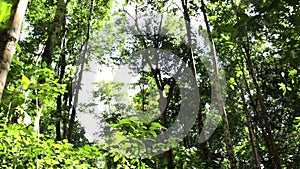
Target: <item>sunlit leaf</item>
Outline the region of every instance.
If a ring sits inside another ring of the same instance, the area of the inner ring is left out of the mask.
[[[30,82],[30,81],[23,73],[22,75],[22,79],[21,80],[23,87],[25,90],[28,89]]]

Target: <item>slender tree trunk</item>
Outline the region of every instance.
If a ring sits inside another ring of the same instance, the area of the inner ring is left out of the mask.
[[[57,98],[57,102],[56,105],[57,103],[56,114],[56,138],[55,140],[57,141],[61,141],[62,139],[61,126],[62,112],[61,114],[62,110],[62,98],[60,94]]]
[[[44,51],[42,55],[42,61],[46,63],[49,68],[51,67],[53,57],[55,52],[55,48],[58,44],[62,36],[61,33],[63,29],[65,32],[65,21],[66,1],[64,0],[58,0],[57,2],[57,6],[55,16],[48,34],[48,37]],[[61,125],[62,113],[61,115],[62,109],[62,97],[60,94],[57,98],[56,123],[56,140],[58,141],[62,140]],[[63,83],[64,70],[61,70],[66,66],[62,65],[63,60],[65,60],[65,55],[63,50],[64,46],[65,45],[61,45],[61,56],[60,60],[58,64],[58,69],[62,68],[58,71],[60,75],[59,79],[59,83]],[[64,39],[62,39],[60,44],[63,44]]]
[[[259,166],[260,166],[261,162],[260,149],[258,145],[258,141],[259,139],[255,131],[255,129],[257,129],[261,128],[263,137],[266,140],[268,140],[268,138],[260,117],[259,116],[258,109],[257,105],[254,100],[255,100],[253,96],[250,91],[249,83],[247,82],[247,78],[246,74],[244,70],[244,62],[242,58],[239,62],[239,64],[238,64],[241,71],[242,71],[242,75],[244,83],[246,88],[246,92],[248,95],[250,99],[250,105],[252,106],[254,114],[254,119],[252,127],[252,132],[254,136],[253,138],[253,142],[252,146],[254,147],[254,157],[256,160],[256,167]],[[250,116],[246,118],[248,122],[251,121],[247,119],[251,119],[251,114],[247,115],[248,110],[247,108],[246,116]],[[244,94],[246,94],[245,93],[241,85],[241,93]],[[267,146],[268,147],[269,147],[268,142],[266,142]],[[251,131],[249,131],[249,134],[251,134]],[[235,59],[238,60],[238,58]],[[243,97],[242,99],[244,99]]]
[[[90,11],[89,9],[90,14],[88,18],[88,21],[86,38],[85,42],[82,47],[83,51],[82,59],[82,61],[81,65],[77,82],[78,82],[76,87],[75,87],[73,103],[71,114],[69,122],[69,125],[67,137],[69,142],[72,142],[72,135],[74,127],[75,120],[76,114],[76,110],[78,102],[78,96],[82,79],[83,72],[85,63],[87,59],[86,59],[88,47],[90,36],[90,30],[92,18],[92,14],[94,10],[94,4],[95,0],[91,0],[90,7]]]
[[[64,17],[66,8],[66,0],[57,0],[57,4],[56,13],[49,32],[48,37],[44,51],[42,55],[42,61],[44,61],[46,62],[48,67],[51,67],[52,61],[54,55],[56,44],[57,46],[58,41],[61,36],[61,32],[63,24]]]
[[[202,5],[201,8],[203,14],[206,27],[208,34],[209,39],[211,43],[211,48],[213,55],[212,59],[214,70],[214,82],[215,82],[213,87],[214,87],[216,94],[217,103],[218,109],[222,114],[223,127],[224,133],[224,137],[227,151],[229,158],[230,164],[232,169],[236,169],[237,168],[236,164],[236,160],[234,151],[233,146],[231,141],[231,137],[230,133],[228,120],[227,118],[227,114],[224,106],[222,97],[221,96],[221,91],[219,77],[219,70],[218,66],[216,53],[214,44],[210,29],[206,11],[206,7],[204,2],[205,1],[201,0]]]
[[[62,39],[61,46],[61,56],[58,64],[59,80],[58,82],[63,85],[65,72],[66,63],[65,42],[66,29],[65,25],[65,21],[64,19],[63,30],[64,34]],[[56,140],[58,141],[62,140],[61,126],[61,122],[63,117],[62,118],[62,113],[63,109],[62,108],[63,94],[60,94],[57,98],[57,107],[56,112],[57,110],[56,119]]]
[[[258,83],[255,75],[254,70],[250,56],[249,50],[248,49],[244,49],[246,50],[246,58],[248,69],[253,81],[256,91],[259,105],[260,105],[262,116],[263,123],[266,129],[267,134],[267,138],[266,142],[268,143],[269,147],[270,154],[273,156],[273,161],[277,169],[280,169],[281,167],[280,159],[277,152],[275,144],[275,142],[271,127],[268,117],[267,112],[263,99],[260,87]]]
[[[7,77],[10,67],[13,56],[15,54],[16,48],[17,43],[19,39],[23,20],[25,16],[26,10],[27,8],[28,0],[13,0],[12,2],[12,6],[11,10],[10,17],[5,30],[1,33],[0,38],[0,103],[1,101]]]
[[[242,102],[243,102],[243,107],[246,117],[247,121],[247,125],[249,133],[250,140],[252,147],[253,157],[254,155],[255,167],[256,169],[260,169],[260,158],[259,156],[257,143],[251,120],[252,119],[247,107],[247,104],[245,98],[245,93],[242,85],[237,85],[240,86]],[[235,77],[236,81],[235,79],[236,82],[241,81]]]
[[[165,84],[163,83],[159,69],[153,67],[151,63],[146,56],[146,61],[150,67],[152,75],[155,80],[155,82],[159,91],[160,97],[159,101],[161,113],[162,125],[163,126],[167,128],[168,127],[167,122],[167,109],[171,99],[175,85],[175,79],[172,80],[174,81],[170,81],[170,88],[166,99],[163,95],[163,92],[165,88]],[[167,168],[170,169],[174,169],[175,166],[173,160],[173,152],[172,148],[165,152],[165,156],[167,160]],[[133,20],[134,18],[136,28],[138,32],[142,35],[142,33],[141,29],[139,27],[137,18],[132,17],[127,11],[125,11]],[[161,17],[161,21],[158,33],[157,34],[156,43],[154,43],[154,48],[158,48],[159,38],[161,27],[162,19]],[[148,47],[145,38],[142,36],[141,39],[142,44],[145,49],[149,48]],[[136,13],[136,17],[137,15],[137,5],[135,11]]]
[[[170,88],[167,95],[167,98],[164,98],[163,94],[164,86],[162,86],[162,83],[159,84],[161,84],[160,95],[160,107],[164,109],[161,109],[162,113],[162,125],[167,128],[168,128],[167,119],[167,109],[169,106],[175,85],[175,79],[173,79],[170,83]],[[172,148],[166,152],[167,164],[167,168],[170,169],[174,169],[175,166],[173,160],[173,150]],[[162,82],[162,81],[163,80],[159,79],[160,82]],[[155,76],[156,79],[159,77]],[[166,100],[166,103],[163,102]],[[164,108],[164,104],[166,104],[165,106]]]
[[[42,61],[46,63],[48,68],[51,68],[52,60],[55,52],[55,48],[58,44],[59,43],[59,39],[62,37],[61,32],[64,28],[65,31],[65,13],[67,4],[66,0],[57,0],[57,6],[55,16],[49,31],[47,40],[46,42],[44,51],[42,55]],[[58,141],[62,140],[61,128],[61,124],[62,114],[61,115],[62,107],[62,99],[60,94],[57,98],[57,108],[55,117],[56,119],[56,140]],[[61,57],[65,57],[63,51],[62,49],[61,52]],[[44,79],[40,79],[40,83],[43,83]],[[61,76],[59,79],[61,81],[58,83],[62,83],[62,81]],[[60,62],[58,67],[62,67]],[[64,73],[60,72],[60,76]]]
[[[67,92],[64,93],[63,98],[63,104],[62,106],[66,109],[63,109],[66,114],[63,116],[62,117],[62,125],[63,125],[62,129],[63,131],[62,138],[65,139],[67,138],[68,123],[69,121],[70,111],[72,107],[71,105],[72,103],[72,89],[71,84],[72,83],[68,82],[66,88]]]
[[[181,0],[181,2],[183,10],[184,17],[186,24],[185,23],[187,34],[189,51],[188,56],[189,54],[189,66],[192,70],[192,71],[197,83],[197,77],[196,64],[194,59],[193,54],[191,47],[192,43],[191,34],[191,21],[190,19],[187,1],[183,0]],[[203,151],[202,156],[202,158],[206,161],[211,161],[211,156],[208,143],[206,140],[204,143],[201,143],[201,147]],[[199,135],[200,135],[204,125],[203,121],[203,117],[200,109],[199,108],[198,115],[198,127]],[[213,167],[208,163],[206,163],[206,167]]]
[[[255,88],[259,106],[261,110],[261,114],[263,125],[266,129],[266,135],[267,139],[265,140],[267,143],[270,153],[273,158],[272,160],[274,164],[276,169],[281,169],[281,164],[279,156],[276,149],[275,142],[270,123],[268,117],[267,111],[262,94],[260,86],[255,75],[255,71],[252,63],[251,54],[250,44],[248,36],[248,31],[246,25],[247,24],[243,24],[238,30],[239,39],[243,49],[246,61],[247,68],[252,79]],[[233,7],[236,14],[237,16],[239,10],[234,4],[231,0]],[[245,41],[243,40],[245,37]]]

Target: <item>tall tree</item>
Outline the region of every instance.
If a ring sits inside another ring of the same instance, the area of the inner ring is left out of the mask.
[[[189,48],[188,52],[189,60],[189,66],[192,70],[193,74],[197,80],[197,77],[196,62],[194,58],[192,48],[191,49],[192,41],[191,22],[188,5],[188,1],[184,0],[181,0],[181,4],[183,9],[183,13],[185,21],[186,30],[188,41]],[[209,145],[207,141],[203,142],[205,143],[201,143],[202,149],[203,149],[202,158],[206,161],[211,161],[211,154],[209,149]],[[199,110],[198,113],[198,131],[200,136],[204,124],[203,121],[203,116],[201,110]],[[210,163],[205,163],[207,164],[206,167],[210,167]]]
[[[60,57],[59,61],[58,66],[59,81],[57,81],[61,84],[65,83],[64,82],[65,71],[66,65],[66,52],[67,54],[65,47],[66,49],[66,34],[67,34],[65,22],[66,22],[66,19],[64,17],[63,30],[63,34],[61,44],[61,50]],[[62,140],[61,126],[61,122],[63,118],[62,116],[63,108],[63,94],[60,94],[57,98],[57,100],[56,107],[57,105],[56,112],[57,110],[56,115],[56,140]],[[67,99],[65,96],[64,101],[67,101]],[[63,133],[64,135],[66,134],[64,133]],[[64,132],[66,132],[65,130]]]
[[[279,156],[276,149],[275,142],[272,129],[270,124],[266,106],[265,107],[264,99],[262,93],[262,91],[257,79],[255,70],[251,56],[251,48],[250,41],[247,28],[246,23],[242,23],[238,28],[237,30],[238,32],[239,44],[243,50],[244,55],[246,62],[247,68],[252,79],[255,88],[258,101],[258,104],[262,112],[258,115],[262,118],[262,127],[264,127],[266,131],[267,135],[266,134],[267,137],[265,141],[268,143],[270,153],[273,157],[273,162],[275,165],[276,169],[280,169],[281,168],[281,164]],[[238,22],[242,19],[238,16],[244,13],[243,12],[239,11],[238,7],[231,0],[231,3],[233,6],[234,11],[237,16]]]
[[[63,37],[62,34],[62,30],[66,30],[65,25],[66,27],[65,20],[65,14],[68,0],[58,0],[57,3],[56,8],[56,12],[53,20],[48,33],[48,37],[46,41],[45,47],[42,56],[42,61],[46,63],[47,67],[51,68],[53,57],[56,51],[56,46],[59,45],[59,40]],[[56,140],[60,141],[61,139],[62,141],[61,125],[61,121],[62,117],[61,112],[61,95],[59,95],[57,99],[57,103],[56,118]],[[64,75],[64,70],[62,70],[60,74],[60,78],[59,79],[60,83],[62,83],[63,73]],[[63,61],[65,57],[65,54],[63,50],[62,52],[59,52],[61,55]],[[59,68],[66,68],[61,64],[62,60],[59,64]],[[65,40],[63,39],[62,44]]]
[[[217,57],[216,53],[213,39],[212,34],[210,30],[209,22],[207,17],[206,6],[203,0],[201,0],[202,7],[201,8],[204,17],[204,21],[206,26],[207,31],[209,40],[210,40],[211,45],[212,59],[211,57],[214,70],[214,83],[213,88],[215,88],[215,91],[217,102],[218,111],[220,111],[222,115],[223,127],[224,133],[224,137],[227,151],[229,158],[230,164],[232,169],[236,169],[237,168],[236,164],[236,160],[233,146],[231,141],[231,137],[227,115],[222,97],[221,95],[220,78],[219,70],[217,61]]]
[[[51,67],[52,61],[54,54],[56,45],[58,44],[58,40],[60,39],[61,35],[62,28],[65,14],[66,8],[67,0],[57,0],[56,11],[54,19],[51,26],[49,30],[48,36],[43,54],[42,55],[42,61],[44,61],[46,62],[48,67]]]
[[[0,38],[0,103],[2,98],[3,92],[6,82],[7,77],[10,67],[13,56],[15,53],[17,44],[20,37],[20,34],[23,20],[25,16],[26,11],[28,2],[28,0],[13,0],[12,3],[11,13],[6,27],[4,31],[1,33]]]
[[[248,109],[245,97],[245,93],[242,84],[240,87],[241,92],[241,96],[243,105],[244,113],[246,114],[247,124],[248,129],[249,133],[250,140],[252,147],[252,151],[254,158],[255,163],[255,167],[256,169],[260,169],[261,167],[260,159],[258,149],[257,142],[253,128],[251,115]],[[237,77],[235,77],[237,83]]]
[[[89,10],[89,14],[87,20],[87,31],[84,43],[82,45],[80,51],[82,51],[82,55],[80,68],[77,82],[80,82],[76,84],[73,97],[73,102],[70,119],[69,120],[69,126],[67,136],[69,142],[72,142],[72,136],[74,128],[75,119],[76,115],[76,109],[78,105],[79,93],[80,87],[84,69],[85,64],[87,60],[88,50],[90,38],[92,22],[92,15],[94,11],[94,6],[95,0],[91,0]]]

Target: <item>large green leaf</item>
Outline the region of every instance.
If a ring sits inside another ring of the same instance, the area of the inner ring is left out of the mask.
[[[11,7],[12,7],[12,3],[10,1],[6,0],[1,0],[0,5],[0,12],[1,10],[0,15],[0,33],[5,29],[7,21],[9,20]]]

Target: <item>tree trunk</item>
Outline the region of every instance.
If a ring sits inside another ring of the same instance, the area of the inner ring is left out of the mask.
[[[13,56],[15,54],[17,42],[18,42],[20,35],[21,28],[23,20],[25,16],[26,11],[28,2],[28,0],[13,0],[12,5],[10,17],[5,30],[1,33],[0,38],[0,103],[1,101],[7,77],[10,67]]]
[[[277,152],[275,144],[275,142],[271,127],[268,117],[267,112],[263,99],[260,87],[255,76],[254,70],[250,56],[249,50],[246,48],[245,47],[246,55],[246,60],[248,69],[254,84],[256,90],[258,101],[258,103],[261,109],[262,117],[263,122],[266,129],[267,134],[267,138],[266,142],[269,143],[266,145],[269,145],[269,149],[270,153],[273,157],[274,158],[273,161],[276,167],[276,169],[280,169],[281,167],[280,159]]]
[[[181,2],[183,10],[184,17],[186,24],[185,23],[186,28],[188,41],[189,53],[188,52],[189,58],[189,66],[192,70],[192,71],[197,83],[197,77],[196,64],[194,59],[193,54],[191,47],[192,43],[191,34],[191,22],[187,5],[187,1],[181,0]],[[205,142],[201,143],[201,148],[203,151],[201,158],[203,158],[205,162],[206,161],[211,161],[211,156],[208,143],[206,140]],[[201,111],[201,107],[198,112],[198,125],[199,137],[203,128],[204,122],[203,124],[203,119]],[[206,163],[206,167],[213,167],[208,163]]]
[[[243,102],[243,108],[246,115],[248,131],[249,131],[250,143],[251,141],[253,156],[254,156],[255,166],[256,169],[260,169],[260,160],[259,156],[257,143],[253,129],[253,128],[251,120],[251,116],[248,110],[247,105],[245,98],[245,94],[242,85],[237,85],[240,86],[242,102]],[[237,78],[235,76],[236,82],[238,82]]]
[[[65,31],[65,18],[66,4],[65,0],[58,0],[57,2],[57,6],[55,16],[48,34],[48,37],[44,51],[42,55],[42,61],[47,63],[47,67],[51,68],[52,60],[53,57],[55,52],[55,48],[58,44],[58,39],[61,39],[62,35],[61,36],[61,32],[64,28]],[[62,99],[60,94],[57,98],[56,123],[56,140],[58,141],[62,140],[61,128],[61,124],[62,114],[61,115],[62,107]],[[61,61],[57,64],[59,64],[59,68],[64,69],[64,67],[61,63],[63,59],[65,59],[63,48],[63,45],[61,48]],[[62,78],[64,75],[64,70],[61,70],[60,74],[59,83],[62,83]],[[43,80],[39,81],[42,82]]]
[[[174,78],[172,82],[170,82],[170,88],[167,95],[167,99],[166,97],[165,99],[163,95],[164,85],[160,90],[160,95],[161,107],[164,107],[164,109],[161,109],[162,113],[162,125],[167,128],[168,128],[167,119],[167,109],[169,106],[175,85],[175,80]],[[175,166],[173,160],[173,150],[172,148],[166,152],[167,164],[167,168],[170,169],[174,169]],[[165,108],[163,101],[166,99],[166,103]],[[153,76],[157,79],[159,77],[155,76]],[[159,79],[160,82],[163,82],[161,81],[163,80]]]
[[[61,57],[58,64],[59,80],[58,82],[63,85],[65,72],[66,63],[65,42],[66,29],[65,25],[65,21],[64,19],[63,30],[64,34],[62,39],[61,46]],[[62,140],[61,125],[63,108],[62,109],[63,94],[61,94],[57,97],[57,101],[56,118],[56,139],[57,141],[61,141]]]
[[[258,132],[260,128],[261,129],[263,138],[264,138],[265,142],[267,146],[268,147],[269,147],[268,138],[267,134],[264,128],[264,123],[263,125],[262,119],[259,115],[258,110],[258,106],[255,102],[255,100],[252,94],[251,93],[249,85],[247,81],[247,78],[245,72],[243,68],[245,67],[243,63],[245,61],[241,60],[240,62],[242,65],[239,64],[240,70],[241,68],[243,78],[245,85],[247,94],[249,95],[250,101],[250,105],[252,106],[255,118],[255,121],[252,122],[254,123],[253,130],[254,134],[255,134],[255,130],[256,128]],[[259,153],[261,152],[258,146],[258,141],[259,139],[257,135],[253,135],[255,136],[254,140],[257,147],[258,157],[260,157],[260,154]],[[260,159],[262,158],[258,158]]]
[[[90,36],[90,30],[92,18],[92,16],[91,16],[94,10],[94,4],[95,0],[91,0],[90,7],[90,11],[89,9],[90,14],[88,18],[87,32],[86,37],[85,43],[83,45],[81,49],[83,49],[82,60],[82,62],[80,68],[79,75],[75,89],[73,97],[73,104],[70,118],[69,123],[69,125],[67,137],[69,142],[72,142],[72,135],[74,127],[75,120],[76,114],[76,110],[78,102],[78,96],[82,79],[84,68],[85,63],[87,59],[86,59],[88,47]]]
[[[66,1],[64,0],[57,0],[57,4],[56,13],[51,27],[49,32],[48,37],[44,51],[42,55],[42,61],[44,61],[46,62],[48,67],[51,67],[51,65],[53,57],[58,40],[61,36],[61,32],[63,24],[64,17],[66,8]]]
[[[161,73],[159,69],[153,67],[151,63],[146,56],[146,61],[150,67],[151,71],[152,74],[160,94],[159,103],[161,114],[161,120],[162,126],[166,127],[167,128],[168,127],[167,120],[167,109],[171,100],[171,96],[172,96],[175,85],[175,79],[170,78],[170,88],[166,98],[163,95],[164,90],[166,84],[163,83]],[[173,150],[172,148],[165,152],[165,156],[167,160],[167,168],[170,169],[174,169],[175,167],[173,160]],[[161,27],[160,27],[158,32],[157,34],[156,43],[154,43],[154,48],[158,48],[159,46],[159,38]],[[141,35],[140,39],[144,48],[147,49],[148,47],[145,38]],[[139,20],[135,19],[135,25],[138,32],[142,35],[142,32],[140,28],[139,29],[138,21]],[[137,5],[135,11],[137,17]],[[130,15],[129,13],[126,14]]]
[[[258,101],[258,104],[261,110],[262,124],[266,129],[266,136],[267,138],[265,140],[268,146],[270,153],[273,158],[272,160],[274,164],[276,169],[281,169],[281,164],[279,156],[276,149],[275,142],[268,116],[266,108],[262,94],[260,86],[255,75],[255,71],[252,62],[253,64],[251,57],[250,44],[248,36],[248,32],[246,24],[242,24],[238,30],[238,34],[241,46],[244,51],[244,53],[246,61],[247,68],[252,79],[255,88]],[[233,2],[232,3],[233,7],[236,14],[237,15],[239,9],[235,6]],[[240,28],[241,29],[243,30],[241,32]],[[244,35],[245,37],[243,37],[243,33]],[[243,39],[245,38],[245,42]],[[237,18],[239,19],[238,15]]]
[[[229,125],[226,112],[221,95],[220,81],[219,78],[219,70],[218,66],[216,53],[214,44],[210,29],[208,20],[206,12],[206,8],[205,4],[203,0],[201,0],[202,5],[201,8],[204,18],[208,35],[209,41],[210,39],[212,54],[213,54],[212,61],[214,69],[214,85],[212,86],[214,89],[216,94],[217,104],[218,110],[222,113],[222,117],[224,134],[224,138],[226,146],[226,149],[228,154],[231,167],[231,169],[235,169],[237,168],[236,164],[236,160],[234,151],[233,146],[231,140],[230,130],[229,129]]]

